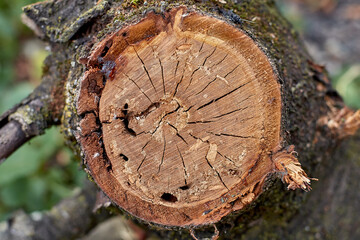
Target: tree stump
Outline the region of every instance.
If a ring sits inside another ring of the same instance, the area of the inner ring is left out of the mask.
[[[119,206],[134,215],[149,222],[171,226],[197,226],[216,222],[231,212],[240,209],[254,200],[261,193],[266,177],[280,169],[287,177],[291,188],[309,188],[309,180],[292,153],[283,152],[278,156],[281,145],[281,98],[278,78],[269,59],[254,41],[243,32],[224,21],[183,7],[177,7],[163,14],[149,13],[139,22],[122,28],[99,43],[86,61],[88,70],[84,73],[77,105],[78,114],[83,118],[80,123],[81,135],[78,139],[84,149],[85,161],[92,176],[103,191]]]
[[[102,1],[63,0],[42,2],[24,8],[26,22],[42,38],[49,43],[51,54],[45,62],[43,82],[29,97],[0,117],[1,134],[11,135],[8,139],[15,139],[14,132],[21,132],[19,144],[24,142],[53,124],[61,124],[68,143],[82,158],[85,169],[101,189],[118,207],[147,222],[169,227],[195,227],[215,223],[227,216],[233,226],[237,226],[232,233],[243,234],[249,229],[271,234],[280,226],[290,226],[298,232],[304,232],[297,222],[288,223],[300,210],[308,195],[302,191],[290,192],[283,188],[278,179],[287,184],[287,189],[310,189],[310,179],[302,168],[312,176],[328,177],[332,174],[330,166],[339,166],[330,161],[333,150],[343,138],[356,132],[360,125],[360,111],[355,113],[346,107],[337,93],[332,88],[324,68],[314,63],[296,34],[278,12],[272,0],[216,1]],[[5,153],[0,158],[8,156],[13,151],[6,140],[0,147]],[[318,197],[326,187],[320,181],[317,190]],[[218,224],[219,230],[227,224],[223,221]],[[282,238],[291,234],[287,228]],[[17,131],[7,131],[15,126]],[[238,210],[238,215],[229,214]],[[257,219],[266,220],[258,224]],[[336,206],[345,205],[339,201]],[[276,223],[269,215],[275,216]],[[313,218],[322,219],[314,214]]]

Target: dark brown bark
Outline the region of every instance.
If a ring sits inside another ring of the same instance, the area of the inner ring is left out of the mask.
[[[50,97],[44,98],[48,105],[47,109],[55,109],[55,113],[46,117],[46,123],[57,123],[62,113],[61,123],[69,144],[76,152],[85,154],[86,159],[90,143],[96,146],[103,144],[99,137],[100,131],[87,132],[89,145],[82,143],[82,150],[75,140],[82,134],[79,128],[81,120],[90,120],[91,113],[85,109],[80,116],[76,104],[82,77],[87,69],[99,68],[105,72],[104,81],[94,84],[97,86],[106,83],[112,73],[106,74],[107,69],[101,65],[97,66],[99,59],[89,62],[92,53],[98,51],[97,44],[119,29],[138,22],[144,17],[143,12],[154,11],[159,16],[179,5],[187,6],[189,10],[216,17],[237,28],[253,39],[270,60],[278,82],[281,87],[281,129],[280,136],[282,140],[279,147],[284,152],[291,151],[293,144],[298,155],[298,160],[309,175],[320,179],[311,193],[305,193],[298,191],[292,192],[286,191],[278,178],[282,176],[284,181],[288,179],[280,167],[267,177],[262,189],[264,193],[254,202],[236,214],[225,219],[217,225],[220,233],[230,238],[238,234],[254,239],[261,234],[275,238],[294,238],[298,236],[304,238],[308,235],[302,231],[317,225],[323,230],[309,231],[309,236],[318,234],[325,239],[330,234],[334,236],[346,236],[345,232],[333,230],[339,223],[322,223],[322,218],[332,217],[336,215],[327,212],[326,205],[333,204],[332,210],[343,205],[348,201],[319,202],[325,190],[334,192],[330,196],[341,194],[346,195],[351,188],[342,193],[340,188],[331,188],[338,178],[332,177],[343,170],[334,156],[334,149],[345,136],[355,133],[360,123],[359,117],[360,112],[354,113],[345,107],[341,99],[330,85],[325,69],[313,63],[297,35],[276,10],[273,1],[258,0],[254,1],[231,2],[226,4],[216,1],[205,1],[201,3],[182,1],[178,3],[174,1],[165,2],[147,1],[147,5],[140,3],[100,1],[96,6],[93,1],[72,1],[62,1],[41,3],[25,8],[28,23],[51,45],[53,53],[48,60],[49,73],[45,77],[43,88]],[[348,224],[344,223],[350,231],[357,217],[350,213],[359,207],[351,200],[345,208],[350,220]],[[346,166],[347,175],[355,176],[358,169],[349,161]],[[112,167],[107,160],[100,165],[106,168]],[[92,123],[100,129],[102,123],[91,121],[85,124]],[[308,211],[312,213],[304,225],[303,221]],[[311,211],[312,204],[323,210]],[[283,157],[270,152],[274,159]],[[177,233],[166,232],[166,236]],[[236,201],[228,203],[233,207]],[[47,125],[43,125],[38,129],[44,129]],[[182,235],[185,239],[190,235]],[[38,91],[38,97],[43,91]],[[226,232],[231,228],[230,234]]]
[[[4,126],[0,129],[0,164],[13,152],[23,144],[27,141],[28,141],[30,137],[27,137],[25,133],[22,131],[21,126],[18,122],[14,121],[10,121]]]
[[[1,137],[0,144],[0,159],[3,160],[24,143],[33,137],[43,134],[45,130],[53,125],[59,125],[65,103],[64,94],[64,86],[69,67],[70,67],[67,62],[68,52],[64,50],[64,46],[54,46],[54,53],[48,57],[44,62],[42,82],[32,93],[18,104],[1,115],[0,120]]]

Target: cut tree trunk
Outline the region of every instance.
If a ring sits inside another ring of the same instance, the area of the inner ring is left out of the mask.
[[[138,23],[124,28],[100,42],[87,61],[87,70],[82,78],[77,110],[82,119],[80,123],[81,132],[78,138],[85,155],[84,159],[93,178],[104,192],[123,209],[144,220],[164,225],[175,226],[203,225],[219,221],[224,216],[250,202],[260,193],[266,176],[277,168],[277,158],[270,155],[279,151],[281,104],[280,87],[269,60],[252,39],[224,21],[179,7],[162,14],[150,13]],[[294,170],[302,179],[296,179],[290,184],[306,189],[309,182],[301,169]],[[290,154],[284,154],[281,164],[288,169],[298,161]]]
[[[345,107],[341,99],[331,86],[324,69],[313,62],[289,24],[277,12],[273,2],[263,0],[234,2],[218,1],[191,2],[187,1],[145,1],[118,2],[108,1],[63,1],[38,3],[25,8],[25,22],[52,46],[52,54],[47,61],[46,79],[67,75],[51,88],[46,88],[52,97],[48,102],[50,112],[56,109],[53,119],[61,117],[61,123],[69,144],[82,158],[86,171],[115,205],[145,222],[170,227],[195,227],[234,220],[234,216],[241,216],[236,224],[249,224],[282,204],[285,218],[290,219],[300,208],[306,194],[298,191],[290,193],[278,185],[278,178],[287,184],[287,189],[310,190],[310,179],[303,169],[311,176],[325,172],[322,164],[341,139],[356,132],[360,124],[360,112],[354,112]],[[9,112],[9,119],[18,120],[22,116],[15,112]]]

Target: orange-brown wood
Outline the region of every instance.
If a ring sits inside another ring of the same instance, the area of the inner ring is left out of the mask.
[[[186,226],[207,224],[219,221],[224,216],[249,204],[260,194],[262,185],[267,175],[275,171],[275,165],[270,157],[273,150],[278,148],[280,140],[281,98],[276,76],[268,59],[252,39],[242,32],[224,21],[179,7],[163,15],[151,13],[138,23],[123,28],[98,44],[88,61],[88,70],[83,77],[78,103],[78,113],[82,116],[80,141],[85,155],[85,160],[92,176],[103,191],[119,206],[134,215],[147,221],[170,226]]]

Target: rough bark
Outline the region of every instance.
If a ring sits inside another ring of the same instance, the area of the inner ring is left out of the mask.
[[[279,137],[281,140],[277,151],[266,153],[274,159],[275,169],[262,180],[259,193],[264,192],[256,199],[252,196],[249,201],[245,201],[242,196],[235,196],[226,204],[221,205],[226,214],[236,209],[242,210],[226,218],[216,226],[224,235],[232,227],[230,234],[246,234],[250,237],[261,233],[266,234],[279,229],[277,237],[289,237],[293,234],[305,237],[298,222],[303,219],[308,205],[304,205],[308,197],[315,202],[317,197],[321,197],[321,192],[328,186],[322,178],[332,182],[331,173],[338,170],[335,158],[331,157],[333,150],[343,138],[354,133],[359,126],[359,112],[355,113],[345,107],[341,99],[331,86],[325,70],[313,62],[298,37],[287,21],[282,18],[277,11],[273,1],[257,0],[259,1],[205,1],[201,2],[177,1],[159,2],[155,1],[139,2],[131,2],[101,1],[96,4],[92,1],[63,1],[40,3],[24,8],[26,21],[38,34],[51,45],[53,54],[48,58],[47,65],[49,70],[45,76],[44,83],[52,83],[39,89],[37,96],[43,96],[42,91],[53,97],[41,98],[48,108],[57,110],[38,125],[40,130],[52,123],[58,123],[61,115],[61,124],[69,144],[78,154],[82,153],[86,160],[88,151],[83,142],[81,150],[75,139],[82,135],[80,121],[91,117],[91,114],[79,114],[77,105],[80,88],[84,82],[85,71],[95,67],[97,61],[89,62],[97,51],[102,50],[109,36],[120,29],[138,23],[147,13],[152,12],[160,16],[179,6],[186,6],[188,10],[219,19],[241,31],[253,40],[269,60],[280,88],[281,96],[281,125]],[[294,192],[286,191],[278,179],[279,176],[293,188],[295,175],[290,175],[286,168],[282,168],[285,160],[276,167],[276,160],[291,159],[298,165],[297,159],[309,175],[321,179],[312,193]],[[103,64],[98,66],[107,75],[104,82],[95,82],[95,86],[101,86],[111,77],[113,68],[104,68]],[[0,121],[5,124],[10,120],[9,115],[21,112],[16,109],[6,114]],[[329,216],[325,211],[311,218],[318,223],[321,216]],[[295,159],[291,145],[294,145],[298,155]],[[25,127],[37,121],[23,121]],[[109,162],[104,161],[103,166],[106,170],[109,166]],[[99,139],[94,138],[89,140],[100,144]],[[327,226],[335,226],[331,223],[323,228],[331,233]],[[133,214],[139,216],[134,210],[129,210]],[[28,106],[28,99],[22,105]],[[92,132],[90,136],[95,136],[97,132]],[[85,125],[95,122],[90,120]],[[292,219],[291,224],[284,224]],[[85,108],[82,113],[88,113]],[[326,238],[326,234],[320,236]]]
[[[50,127],[55,124],[60,124],[60,120],[63,112],[65,103],[64,92],[64,88],[66,77],[70,67],[67,58],[69,58],[66,46],[62,46],[58,45],[53,48],[53,52],[44,62],[42,82],[30,95],[15,106],[4,113],[0,117],[0,162],[5,160],[10,154],[24,143],[33,137],[44,133],[45,129]]]

